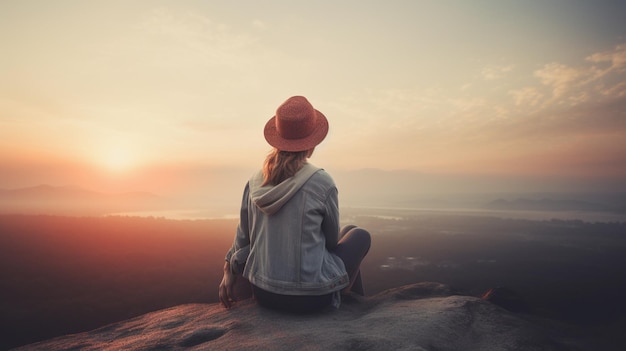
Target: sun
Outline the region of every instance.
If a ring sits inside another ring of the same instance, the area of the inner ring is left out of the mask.
[[[105,135],[99,135],[95,136],[89,145],[84,151],[86,156],[95,167],[97,167],[100,171],[115,177],[116,178],[129,176],[134,173],[144,165],[145,155],[140,143],[134,138],[129,136],[116,134],[107,134]]]
[[[131,144],[118,142],[103,144],[98,153],[97,163],[103,168],[109,172],[117,174],[126,173],[136,167],[138,161],[136,151]]]
[[[102,160],[103,165],[109,170],[118,173],[124,172],[129,170],[134,165],[134,160],[132,155],[129,150],[121,148],[115,148],[107,151]]]

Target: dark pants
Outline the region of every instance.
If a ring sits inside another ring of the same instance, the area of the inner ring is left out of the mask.
[[[316,296],[306,295],[282,295],[266,291],[254,285],[252,285],[254,296],[258,304],[264,307],[291,313],[310,313],[323,311],[326,308],[331,305],[333,296],[330,294]]]
[[[363,296],[365,295],[361,278],[360,269],[360,265],[363,259],[369,251],[371,244],[371,237],[368,231],[353,225],[347,225],[341,229],[340,233],[341,237],[337,247],[333,252],[343,260],[347,272],[350,279],[350,285],[343,292],[353,292]]]
[[[341,238],[336,248],[333,253],[342,259],[349,277],[350,284],[341,292],[346,293],[353,292],[364,297],[364,291],[360,271],[360,263],[368,252],[371,245],[371,236],[366,230],[352,225],[343,227],[340,232]],[[332,294],[328,294],[319,296],[298,296],[277,294],[266,291],[255,286],[252,286],[256,300],[261,306],[284,311],[300,313],[308,313],[322,310],[330,305],[332,301]]]

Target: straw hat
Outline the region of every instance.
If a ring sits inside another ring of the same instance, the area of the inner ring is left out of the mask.
[[[293,96],[288,99],[282,104],[278,108],[275,115],[265,124],[264,133],[265,138],[269,144],[278,149],[284,151],[302,151],[311,149],[320,143],[327,135],[329,126],[326,118],[321,112],[316,110],[305,97],[299,96]]]

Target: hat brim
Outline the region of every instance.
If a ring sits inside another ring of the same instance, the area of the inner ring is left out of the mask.
[[[327,118],[319,111],[315,110],[317,116],[315,128],[311,134],[305,138],[295,139],[288,139],[281,137],[276,127],[276,116],[273,116],[266,124],[264,130],[264,135],[267,142],[272,146],[279,150],[295,152],[309,150],[321,143],[327,135],[329,127]]]

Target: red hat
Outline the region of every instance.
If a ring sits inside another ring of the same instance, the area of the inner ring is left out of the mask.
[[[328,121],[324,115],[313,107],[305,97],[299,96],[293,96],[280,105],[276,111],[276,114],[269,120],[265,126],[264,132],[265,138],[269,144],[282,151],[303,151],[311,149],[320,143],[327,135],[329,126]]]

